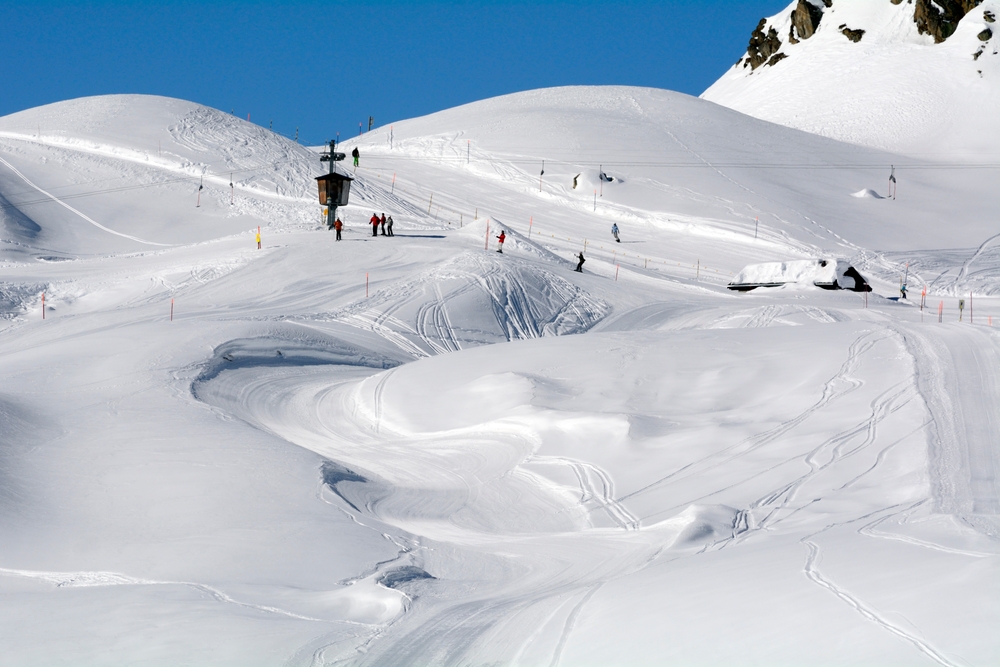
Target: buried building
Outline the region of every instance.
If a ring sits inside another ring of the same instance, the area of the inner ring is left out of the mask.
[[[731,290],[740,291],[748,291],[761,287],[776,287],[788,284],[814,285],[826,289],[841,289],[859,292],[870,292],[871,287],[860,273],[846,261],[835,259],[817,259],[815,260],[800,260],[754,264],[744,267],[741,271],[727,287]]]

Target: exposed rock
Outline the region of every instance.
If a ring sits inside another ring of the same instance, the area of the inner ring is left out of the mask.
[[[987,23],[991,23],[995,22],[995,16],[992,12],[987,10],[988,11],[984,11],[984,19]]]
[[[773,55],[766,63],[768,66],[772,66],[784,59],[787,55],[779,52]]]
[[[932,35],[936,44],[944,41],[954,33],[960,21],[967,13],[980,4],[983,0],[915,0],[914,20],[920,33]]]
[[[990,28],[986,28],[977,35],[979,40],[985,42],[989,40],[992,36],[992,32]]]
[[[866,31],[863,29],[852,29],[845,27],[840,30],[847,38],[856,43],[861,41],[862,38]]]
[[[801,39],[807,39],[813,35],[818,27],[823,15],[823,10],[808,0],[799,0],[797,6],[793,11],[791,17],[792,25],[790,29],[789,41],[796,43]]]
[[[767,18],[762,18],[751,36],[747,51],[750,65],[753,71],[767,63],[771,57],[778,52],[782,45],[776,31],[772,26],[765,34],[764,30],[767,22]]]

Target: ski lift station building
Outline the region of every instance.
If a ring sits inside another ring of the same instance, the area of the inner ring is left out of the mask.
[[[727,287],[731,290],[745,292],[761,287],[777,287],[789,284],[811,285],[830,290],[842,289],[858,292],[870,292],[871,287],[862,275],[845,260],[835,259],[810,259],[756,264],[745,266]]]

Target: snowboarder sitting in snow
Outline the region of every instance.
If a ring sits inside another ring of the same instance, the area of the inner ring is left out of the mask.
[[[613,223],[611,230],[611,232],[616,241],[620,243],[619,235],[619,231],[618,227],[616,223]]]
[[[380,218],[374,212],[370,220],[370,224],[372,225],[373,237],[378,236],[378,231],[380,222]]]
[[[505,232],[501,229],[501,234],[496,237],[498,240],[498,248],[497,252],[502,254],[503,250],[502,250],[505,239]]]
[[[578,262],[577,266],[575,269],[576,272],[581,272],[582,274],[582,267],[585,261],[586,261],[582,252],[580,252],[578,256],[579,261]]]
[[[359,159],[360,155],[359,151],[357,147],[355,147],[352,152],[353,161],[353,165],[356,169],[359,164]]]

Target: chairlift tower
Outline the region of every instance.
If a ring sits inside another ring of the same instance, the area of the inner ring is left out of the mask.
[[[342,161],[346,158],[346,154],[335,151],[336,142],[331,140],[329,144],[329,151],[323,152],[320,158],[321,162],[329,162],[329,174],[317,177],[319,198],[321,204],[327,206],[327,224],[329,229],[333,229],[336,218],[336,210],[338,206],[344,206],[348,203],[350,184],[354,179],[336,172],[335,163]]]

